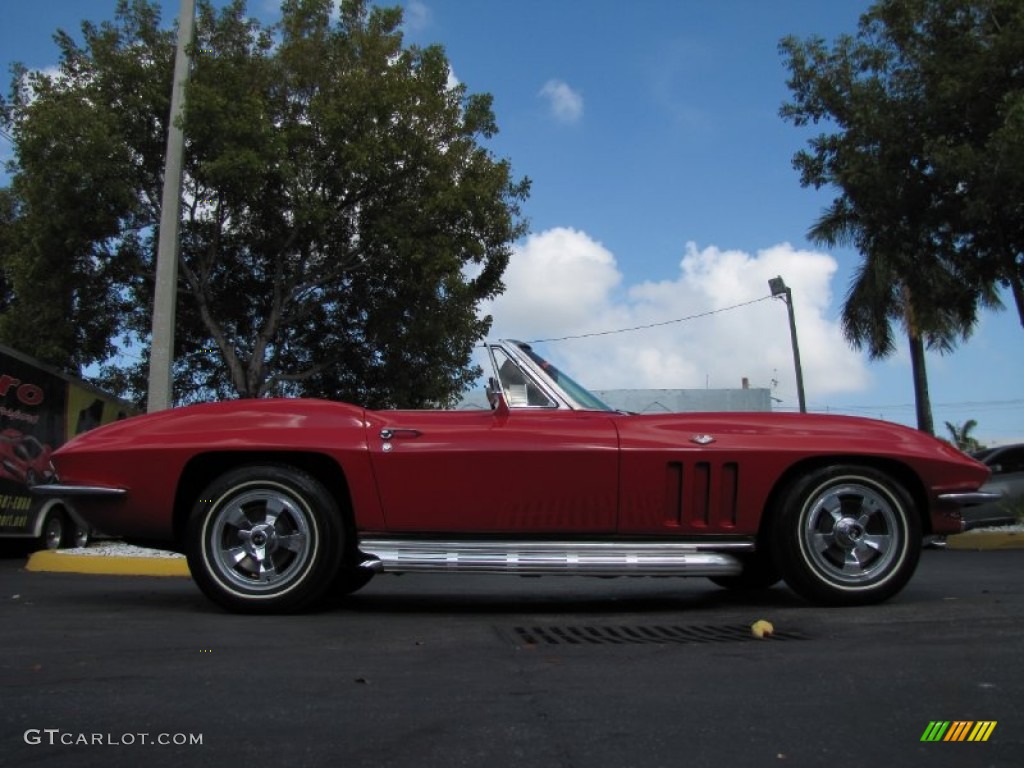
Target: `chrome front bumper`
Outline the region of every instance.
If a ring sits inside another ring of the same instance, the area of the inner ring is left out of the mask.
[[[1002,498],[1002,494],[983,491],[973,491],[971,492],[961,492],[945,493],[938,496],[939,501],[964,507],[968,507],[997,502]],[[969,521],[961,519],[961,532],[965,532],[974,528],[987,527],[990,523],[986,521]]]
[[[126,494],[127,490],[123,488],[91,485],[68,485],[57,483],[49,483],[30,487],[31,493],[43,496],[74,497],[90,496],[95,497],[118,497]]]
[[[943,502],[957,504],[961,506],[970,506],[993,502],[997,502],[1002,498],[1002,494],[980,491],[972,492],[960,492],[939,494],[938,499]]]

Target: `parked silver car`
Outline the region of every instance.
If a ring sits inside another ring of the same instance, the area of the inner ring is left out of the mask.
[[[996,525],[1006,525],[1018,522],[1024,514],[1024,444],[1013,444],[986,449],[973,453],[972,456],[988,466],[992,473],[992,477],[980,490],[1002,494],[999,501],[963,509],[963,513],[967,529]]]

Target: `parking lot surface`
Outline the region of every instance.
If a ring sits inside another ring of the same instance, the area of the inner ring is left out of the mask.
[[[25,572],[23,558],[0,559],[0,765],[23,766],[277,764],[293,766],[507,766],[584,767],[897,765],[902,766],[1019,766],[1024,764],[1024,551],[967,552],[927,551],[909,588],[884,606],[832,609],[809,607],[782,586],[759,594],[731,594],[702,579],[529,579],[495,576],[382,576],[334,610],[303,616],[254,617],[225,614],[204,599],[189,579]],[[986,742],[922,742],[932,722],[996,722]],[[775,637],[756,641],[748,627],[761,618],[775,625]]]

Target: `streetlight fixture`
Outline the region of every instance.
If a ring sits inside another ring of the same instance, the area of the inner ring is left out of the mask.
[[[772,296],[776,298],[781,298],[787,305],[796,378],[799,408],[801,413],[807,413],[803,381],[802,368],[798,343],[795,317],[792,299],[792,291],[785,283],[781,275],[768,281]]]

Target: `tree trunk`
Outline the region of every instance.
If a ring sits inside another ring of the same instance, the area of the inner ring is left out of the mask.
[[[1014,298],[1015,304],[1018,312],[1018,316],[1021,326],[1024,327],[1024,268],[1017,264],[1017,255],[1009,252],[1007,260],[1007,270],[1009,287]]]
[[[918,429],[934,436],[934,428],[926,366],[924,342],[920,335],[910,331],[908,335],[912,368]]]
[[[912,371],[918,429],[934,436],[934,427],[927,376],[924,339],[918,324],[911,291],[904,282],[901,287],[905,325],[907,331],[912,367]]]

